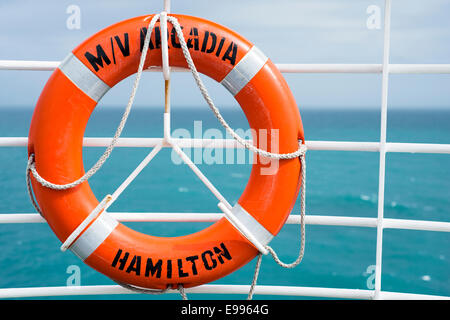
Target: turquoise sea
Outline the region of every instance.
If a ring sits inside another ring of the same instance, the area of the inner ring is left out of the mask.
[[[269,256],[264,257],[258,284],[317,287],[372,289],[376,244],[376,228],[321,226],[307,225],[306,230],[306,248],[304,260],[296,269],[288,270],[279,267]],[[80,268],[80,285],[114,284],[111,280],[86,266],[71,252],[62,253],[59,249],[60,243],[47,224],[0,224],[0,288],[51,286],[64,286],[71,283],[71,270]],[[347,152],[309,151],[307,155],[307,214],[364,217],[377,217],[377,203],[379,154],[375,152]],[[388,153],[386,165],[385,217],[392,218],[443,221],[450,221],[450,155]],[[382,290],[389,291],[450,296],[450,233],[385,229],[384,234],[382,275]],[[150,164],[109,210],[115,212],[218,212],[217,200],[186,165],[173,165],[171,150],[163,150]],[[356,110],[301,110],[307,140],[360,141],[379,141],[380,115],[378,110],[361,108]],[[388,142],[450,143],[450,111],[425,108],[421,110],[397,109],[388,112]],[[27,195],[25,181],[26,147],[2,147],[0,151],[0,213],[27,213],[34,212]],[[116,148],[103,169],[91,180],[91,185],[98,198],[113,192],[149,151],[143,148]],[[198,166],[232,204],[238,199],[246,183],[250,170],[250,164],[215,165],[201,164]],[[162,108],[140,108],[132,111],[123,136],[128,137],[162,137]],[[33,108],[0,108],[0,136],[27,136]],[[203,129],[220,127],[208,108],[183,108],[174,106],[171,130],[183,128],[193,133],[194,120],[201,120]],[[98,137],[112,136],[121,116],[122,109],[102,106],[92,114],[85,136]],[[154,235],[169,236],[188,234],[204,228],[207,223],[125,223],[134,229]],[[299,225],[286,225],[272,243],[283,260],[291,262],[298,252]],[[250,284],[256,260],[216,283],[225,284]],[[64,299],[180,299],[179,295],[170,294],[162,296],[128,295],[61,297]],[[224,116],[234,128],[248,129],[248,125],[242,113],[230,107],[224,110]],[[89,168],[103,152],[103,148],[85,148],[85,166]],[[244,295],[191,295],[189,299],[245,299]],[[255,296],[255,299],[299,299],[303,297]],[[294,209],[295,214],[299,213],[298,204]]]

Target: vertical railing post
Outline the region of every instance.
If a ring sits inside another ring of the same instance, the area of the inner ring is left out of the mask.
[[[167,12],[168,13],[170,12],[171,8],[171,0],[164,0],[163,7],[163,11]]]
[[[167,26],[167,15],[170,11],[170,0],[164,0],[164,10],[161,14],[160,20],[161,32],[162,64],[162,70],[164,81],[165,91],[164,89],[165,95],[164,124],[164,142],[168,143],[171,138],[171,131],[170,126],[171,122],[170,118],[170,69],[168,51]]]
[[[383,53],[382,76],[381,110],[380,143],[379,174],[378,202],[377,225],[376,261],[375,278],[375,292],[374,299],[378,299],[381,289],[382,265],[383,233],[384,204],[385,186],[386,148],[387,122],[388,92],[389,68],[390,36],[391,0],[385,0],[384,21],[384,38]]]

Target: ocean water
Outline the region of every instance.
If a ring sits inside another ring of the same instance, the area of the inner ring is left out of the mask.
[[[372,289],[376,246],[376,228],[368,228],[306,225],[306,249],[303,262],[291,271],[280,267],[268,256],[263,259],[258,285],[272,285]],[[307,155],[307,214],[364,217],[377,217],[377,205],[379,153],[373,152],[347,152],[309,151]],[[114,284],[111,280],[86,266],[71,252],[62,253],[59,249],[60,243],[46,224],[0,224],[0,288],[50,286],[64,286],[70,283],[71,269],[80,268],[80,285]],[[444,221],[450,221],[450,160],[449,155],[388,153],[386,166],[385,218],[393,218]],[[432,232],[386,229],[384,233],[382,281],[382,290],[387,291],[442,295],[450,295],[450,234],[443,232]],[[171,150],[163,150],[119,198],[109,211],[164,212],[218,212],[216,199],[186,165],[176,165]],[[379,141],[380,119],[379,110],[361,108],[357,110],[301,110],[307,140],[362,141]],[[450,143],[450,111],[425,109],[421,110],[400,109],[388,112],[388,142]],[[25,181],[26,147],[2,147],[0,151],[0,213],[26,213],[34,211],[27,196]],[[142,148],[117,148],[105,165],[91,181],[91,186],[98,198],[113,192],[149,151]],[[199,167],[231,203],[237,201],[247,181],[252,165],[248,164],[199,164]],[[133,109],[123,135],[133,137],[162,137],[162,108]],[[27,136],[33,109],[25,108],[0,108],[0,136]],[[192,134],[195,120],[201,120],[203,130],[220,127],[209,109],[173,107],[172,130],[185,129]],[[121,109],[101,105],[93,114],[86,130],[86,136],[112,136],[122,113]],[[167,236],[187,234],[203,229],[209,223],[125,223],[130,227],[149,234]],[[282,260],[290,262],[296,258],[299,245],[299,225],[286,225],[272,243]],[[250,284],[255,264],[254,260],[238,271],[215,282],[222,284]],[[180,299],[178,294],[159,296],[135,295],[118,296],[114,295],[70,297],[55,297],[66,299]],[[248,125],[242,113],[233,108],[224,110],[224,116],[234,128],[248,129]],[[84,148],[85,166],[90,167],[103,152],[104,148]],[[192,299],[245,299],[244,295],[188,295]],[[301,299],[302,297],[258,296],[254,299]],[[298,201],[293,213],[299,214]]]

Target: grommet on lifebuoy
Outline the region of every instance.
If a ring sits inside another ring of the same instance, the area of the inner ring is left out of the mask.
[[[43,178],[54,183],[66,184],[83,176],[82,144],[85,127],[92,112],[103,95],[117,83],[136,72],[151,15],[133,18],[113,25],[99,32],[74,49],[50,77],[37,103],[30,128],[28,153],[34,156],[36,169]],[[107,214],[101,214],[75,240],[69,248],[88,265],[116,281],[144,288],[191,287],[217,280],[246,264],[258,254],[258,250],[225,217],[200,232],[185,236],[167,238],[151,236],[137,232],[123,225]],[[220,25],[200,18],[173,14],[181,24],[190,53],[198,71],[224,85],[242,107],[251,128],[257,132],[264,130],[270,135],[275,129],[278,133],[278,151],[283,154],[297,150],[299,140],[304,141],[303,127],[295,100],[286,82],[274,64],[255,46],[238,34]],[[259,158],[253,166],[247,186],[237,203],[230,211],[253,235],[261,244],[267,244],[280,231],[293,207],[298,193],[301,180],[301,164],[298,158],[281,160],[274,174],[263,174],[265,166],[271,166]],[[32,178],[33,189],[45,219],[58,238],[64,242],[99,204],[87,181],[69,190],[54,190],[44,187]],[[183,68],[187,66],[173,26],[168,25],[168,38],[170,65]],[[150,41],[150,47],[144,67],[161,66],[161,33],[158,22]],[[266,148],[271,148],[270,139]]]

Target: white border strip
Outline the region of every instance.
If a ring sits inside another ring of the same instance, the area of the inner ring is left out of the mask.
[[[272,240],[274,236],[252,216],[243,208],[237,203],[230,211],[223,203],[219,203],[218,206],[224,213],[227,220],[231,223],[234,228],[238,231],[250,242],[263,254],[266,255],[269,253],[265,246]]]
[[[251,80],[259,71],[264,66],[268,59],[261,50],[260,50],[254,45],[238,63],[225,77],[220,83],[234,96],[240,92]]]
[[[83,261],[89,257],[105,240],[113,231],[119,223],[112,217],[105,212],[103,212],[92,224],[73,244],[69,249],[75,254]]]
[[[58,67],[76,86],[92,99],[97,102],[101,99],[106,92],[111,88],[105,83],[87,67],[74,55],[71,52]]]

